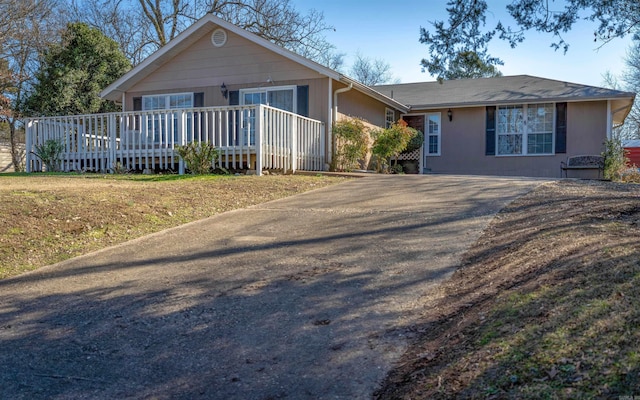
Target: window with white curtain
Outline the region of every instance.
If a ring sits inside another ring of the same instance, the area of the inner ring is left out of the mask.
[[[553,140],[555,108],[553,103],[543,103],[539,104],[511,105],[498,106],[496,123],[497,137],[497,155],[542,155],[553,154]]]

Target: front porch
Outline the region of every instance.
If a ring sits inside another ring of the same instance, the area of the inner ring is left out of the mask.
[[[258,105],[214,107],[128,112],[88,115],[34,118],[26,120],[26,172],[42,171],[45,164],[33,153],[36,145],[42,144],[51,139],[58,140],[64,148],[58,167],[60,171],[79,171],[112,172],[118,169],[141,171],[176,170],[183,174],[186,167],[175,151],[177,146],[192,142],[210,143],[219,150],[220,156],[212,166],[230,170],[255,169],[259,176],[263,170],[281,170],[292,173],[297,170],[320,171],[325,169],[325,123],[261,104]]]

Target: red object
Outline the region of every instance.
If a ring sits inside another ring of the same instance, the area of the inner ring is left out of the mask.
[[[626,147],[624,148],[626,151],[626,155],[629,160],[629,166],[634,165],[637,167],[640,167],[640,147]]]

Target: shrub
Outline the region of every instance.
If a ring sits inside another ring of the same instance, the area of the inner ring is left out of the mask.
[[[360,161],[367,157],[370,139],[367,128],[362,120],[355,118],[341,120],[333,125],[332,132],[335,139],[335,149],[332,170],[343,171],[350,171],[360,167]]]
[[[206,174],[210,172],[213,164],[218,158],[219,152],[211,143],[199,142],[192,142],[185,145],[176,147],[176,152],[184,161],[188,170],[193,174]]]
[[[424,135],[421,131],[413,129],[415,130],[415,134],[408,143],[404,151],[402,152],[411,152],[418,149],[423,145],[424,141]]]
[[[417,131],[409,127],[406,122],[400,120],[387,129],[379,130],[374,133],[374,143],[372,147],[373,154],[377,157],[378,163],[378,172],[387,172],[390,170],[391,160],[392,157],[397,157],[398,154],[406,149],[409,141],[417,135]],[[397,167],[392,167],[390,171],[398,172]]]
[[[54,172],[58,171],[58,167],[61,160],[61,156],[64,149],[64,144],[60,140],[54,139],[47,139],[44,143],[34,145],[35,149],[32,153],[42,160],[45,165],[45,170],[48,172]]]
[[[621,175],[621,181],[627,183],[640,183],[640,169],[635,165],[633,165],[633,166],[625,170]]]
[[[110,172],[117,175],[128,174],[132,171],[125,166],[125,165],[118,161],[112,164],[112,168],[109,169]]]
[[[628,161],[625,154],[626,152],[622,145],[621,139],[614,138],[605,140],[605,149],[602,153],[604,160],[604,179],[620,180],[624,171],[627,169],[626,165]]]

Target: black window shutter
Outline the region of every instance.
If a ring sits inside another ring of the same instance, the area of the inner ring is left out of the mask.
[[[133,111],[141,111],[142,109],[142,97],[134,97],[133,100]],[[136,130],[140,130],[140,116],[135,116],[134,119],[134,129]]]
[[[233,106],[238,105],[239,105],[239,91],[237,90],[235,91],[229,91],[228,96],[229,94],[229,105]]]
[[[199,93],[194,93],[194,107],[204,107],[204,93],[202,92],[197,92]]]
[[[240,120],[242,116],[241,111],[237,110],[230,110],[228,113],[228,119],[229,131],[228,144],[232,146],[239,145],[238,139],[241,134],[240,129]],[[228,95],[229,105],[234,106],[239,105],[240,100],[239,95],[239,90],[234,91],[229,91]],[[235,141],[232,135],[232,133],[235,128]]]
[[[307,117],[309,116],[309,88],[308,84],[303,86],[297,86],[297,114]]]
[[[194,137],[202,140],[201,134],[204,132],[204,119],[200,117],[201,112],[197,111],[194,114]],[[204,107],[204,92],[198,92],[193,94],[193,105],[195,108]]]
[[[555,153],[566,153],[567,143],[567,103],[565,102],[563,103],[556,103],[556,134]]]
[[[495,155],[496,135],[496,106],[486,106],[486,125],[485,148],[485,155]]]

